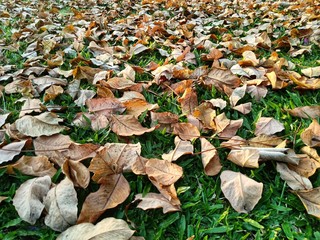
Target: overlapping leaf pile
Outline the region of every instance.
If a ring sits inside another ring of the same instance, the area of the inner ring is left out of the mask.
[[[62,1],[58,4],[45,2],[39,8],[36,1],[8,1],[0,5],[1,25],[10,25],[10,18],[19,17],[10,41],[5,39],[0,40],[1,54],[6,51],[18,51],[21,43],[28,44],[22,55],[24,61],[23,68],[18,70],[12,65],[0,65],[0,79],[4,95],[19,93],[22,97],[17,101],[23,103],[18,117],[10,122],[10,112],[5,111],[0,115],[1,133],[0,161],[10,174],[14,174],[16,169],[27,175],[38,176],[21,185],[13,199],[13,203],[22,219],[33,224],[46,208],[45,223],[54,230],[63,231],[76,223],[95,222],[108,209],[114,208],[125,201],[130,193],[130,185],[124,176],[124,172],[132,172],[138,175],[145,175],[159,191],[158,193],[137,194],[138,207],[143,209],[162,208],[164,213],[180,210],[181,203],[177,196],[175,184],[183,174],[183,168],[174,162],[182,156],[194,154],[194,141],[201,141],[201,156],[205,174],[211,176],[219,174],[222,168],[217,150],[210,141],[215,138],[220,138],[221,147],[232,149],[226,158],[241,167],[258,168],[261,161],[277,161],[277,170],[290,187],[299,197],[310,214],[320,218],[320,188],[313,188],[309,178],[320,166],[316,148],[320,146],[320,127],[317,119],[301,133],[301,140],[307,145],[300,150],[305,154],[297,154],[287,146],[288,142],[278,134],[284,130],[283,122],[270,116],[262,116],[255,123],[254,138],[246,139],[237,136],[237,131],[243,126],[243,119],[228,119],[224,111],[229,108],[244,115],[251,113],[252,103],[243,101],[246,94],[258,101],[262,100],[270,91],[290,87],[307,90],[320,89],[319,67],[303,69],[299,75],[295,65],[278,54],[279,50],[287,52],[292,58],[311,51],[311,45],[319,45],[319,8],[302,1],[292,2],[281,2],[239,1],[234,3],[222,1],[180,1],[144,0],[142,1]],[[261,197],[264,185],[244,175],[226,169],[220,174],[222,191],[237,212],[247,212],[252,210]],[[141,145],[130,143],[133,138],[145,141],[140,135],[150,134],[154,131],[161,131],[165,134],[174,136],[174,148],[153,159],[148,159],[141,155]],[[76,143],[68,135],[77,128],[90,128],[94,131],[106,129],[120,136],[123,143],[111,142],[101,145],[89,143]],[[53,104],[63,95],[71,96],[79,110],[70,123],[61,113],[69,112],[68,106]],[[303,118],[317,118],[320,114],[319,106],[307,106],[288,110],[291,115]],[[179,113],[162,110],[156,99],[163,94],[177,98]],[[76,187],[85,189],[93,182],[99,184],[99,189],[87,196],[78,215]],[[226,95],[225,99],[214,98],[199,102],[198,89],[214,89]],[[113,218],[97,224],[115,224],[122,233],[122,239],[127,239],[134,233]],[[138,66],[132,62],[149,54],[159,56],[155,61],[150,61]],[[56,185],[50,181],[60,168],[66,178]],[[146,92],[154,95],[154,100],[148,102],[145,96]],[[271,53],[267,59],[261,56],[261,49]],[[156,93],[149,89],[156,85],[162,92]],[[84,225],[93,232],[100,226]],[[253,27],[256,18],[262,20],[260,25]],[[71,227],[69,231],[78,232],[79,228]],[[284,28],[284,35],[280,35],[278,28]],[[64,12],[64,8],[69,6],[72,11]],[[89,85],[96,86],[90,89],[82,87]],[[35,151],[33,156],[23,154]],[[5,57],[0,55],[0,60],[5,62]]]

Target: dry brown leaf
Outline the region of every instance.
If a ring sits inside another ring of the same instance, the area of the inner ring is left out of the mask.
[[[0,149],[0,164],[6,162],[11,161],[16,155],[20,154],[20,153],[22,149],[25,145],[27,141],[28,140],[22,140],[24,141],[14,142],[10,143],[4,146]]]
[[[301,69],[301,72],[306,76],[311,78],[312,77],[316,77],[320,76],[320,66],[316,66],[318,67],[312,67],[304,69]]]
[[[129,89],[129,88],[134,86],[137,84],[132,81],[123,77],[112,77],[114,78],[110,78],[106,83],[107,86],[112,89],[123,90]]]
[[[239,100],[243,98],[246,92],[247,85],[243,85],[243,86],[235,88],[232,92],[231,96],[229,98],[231,106],[231,107],[235,107],[237,104]]]
[[[318,218],[320,218],[320,187],[318,187],[313,189],[307,190],[300,190],[295,192],[300,199],[306,209],[308,213],[309,214],[314,216]]]
[[[235,172],[227,170],[222,172],[220,176],[221,182],[221,188],[224,195],[228,200],[233,208],[238,212],[247,213],[253,209],[260,199],[262,195],[263,185],[262,183],[259,183],[238,172]]]
[[[173,133],[177,135],[183,140],[191,140],[191,141],[199,137],[200,137],[200,133],[197,127],[193,125],[190,123],[177,123],[173,125],[174,127]]]
[[[172,130],[172,125],[173,125],[179,121],[179,116],[170,112],[155,112],[151,111],[150,115],[152,123],[151,126],[155,126],[158,124],[160,125],[159,129],[163,129],[165,128],[167,132],[171,132]]]
[[[96,239],[96,240],[100,239],[107,240],[129,240],[132,235],[133,235],[134,231],[130,229],[128,225],[124,220],[120,219],[116,219],[112,217],[110,217],[102,220],[95,225],[88,223],[82,223],[71,227],[66,230],[60,234],[57,238],[57,240],[91,240]]]
[[[224,112],[215,117],[214,122],[215,120],[216,129],[217,133],[219,133],[223,131],[230,123],[231,122],[230,119],[227,118]]]
[[[244,139],[238,136],[233,136],[233,137],[228,140],[229,141],[223,142],[221,143],[220,146],[225,148],[234,149],[239,149],[243,146],[247,146],[247,140]]]
[[[18,100],[19,102],[24,101],[24,103],[19,114],[19,118],[20,118],[25,115],[30,113],[35,112],[40,113],[41,111],[41,101],[38,99],[24,98],[22,98]]]
[[[47,156],[43,156],[39,155],[41,156],[22,156],[18,161],[13,164],[6,166],[7,168],[7,173],[10,174],[15,174],[14,168],[15,169],[19,170],[22,174],[41,177],[42,176],[48,175],[51,177],[53,177],[57,171],[54,167],[53,163],[49,161]]]
[[[182,97],[178,98],[178,101],[181,105],[181,109],[183,114],[187,115],[192,114],[194,110],[198,105],[197,95],[194,89],[190,87],[188,88],[186,88],[184,93]]]
[[[80,162],[67,159],[63,164],[62,167],[62,171],[73,183],[76,187],[80,187],[84,188],[84,189],[88,187],[90,180],[90,173],[87,167]]]
[[[44,94],[43,101],[48,102],[48,101],[53,100],[64,92],[63,88],[60,86],[55,85],[51,85],[48,89],[47,88]]]
[[[108,117],[112,114],[120,113],[124,112],[125,108],[125,107],[120,101],[115,98],[95,98],[91,99],[88,99],[86,102],[89,112],[91,112],[95,113],[99,115],[104,115]]]
[[[218,98],[214,99],[206,100],[209,102],[215,107],[217,107],[221,109],[221,110],[225,108],[227,104],[228,103],[224,100],[220,98]]]
[[[259,136],[252,138],[249,140],[248,141],[248,145],[252,147],[262,147],[260,148],[269,147],[274,147],[278,145],[283,141],[281,138],[274,136],[263,135],[259,135]]]
[[[212,108],[212,104],[209,102],[205,102],[196,107],[193,113],[193,116],[200,120],[201,120],[202,123],[204,128],[213,129],[215,129],[215,124],[214,119],[216,115],[216,111]]]
[[[13,204],[18,213],[20,218],[27,222],[34,225],[36,221],[40,216],[45,206],[43,203],[43,199],[47,194],[50,188],[51,183],[51,179],[47,174],[46,176],[30,179],[24,182],[16,191],[15,195],[13,199]]]
[[[304,130],[301,134],[301,140],[308,146],[312,147],[316,147],[320,146],[320,126],[316,119],[313,119],[312,123],[309,126],[309,127]]]
[[[194,150],[193,146],[190,141],[185,141],[181,140],[177,135],[174,140],[175,145],[175,149],[171,150],[170,152],[166,154],[162,154],[162,159],[171,162],[175,161],[179,158],[184,155],[193,154],[193,150]]]
[[[291,110],[287,110],[290,114],[291,115],[296,117],[307,118],[315,118],[320,117],[320,105],[316,105],[318,106],[310,106],[298,107]]]
[[[260,118],[256,124],[255,134],[256,136],[261,135],[265,135],[269,136],[281,131],[285,129],[284,128],[283,124],[271,117],[260,117]]]
[[[300,175],[304,177],[308,178],[313,175],[320,167],[320,163],[314,159],[309,157],[308,156],[303,154],[304,155],[300,156],[300,160],[298,165],[290,164],[288,166],[290,169],[296,172]]]
[[[152,132],[155,128],[156,127],[147,128],[143,127],[135,117],[131,115],[115,115],[111,114],[110,125],[113,132],[121,136],[141,135],[147,132]]]
[[[159,108],[158,104],[152,104],[142,99],[132,99],[123,103],[126,109],[126,113],[130,115],[132,115],[137,118],[144,112],[148,110],[148,111],[152,110],[157,109]]]
[[[222,167],[218,153],[215,147],[207,140],[205,138],[201,138],[201,156],[202,162],[204,169],[205,174],[209,176],[213,176],[217,175],[220,171]]]
[[[90,99],[92,99],[96,94],[96,92],[92,90],[79,90],[77,94],[78,96],[78,98],[73,102],[75,102],[77,106],[83,106],[85,105],[87,100]]]
[[[317,152],[317,150],[308,146],[303,146],[305,147],[301,148],[301,151],[317,161],[320,162],[320,157]]]
[[[312,189],[313,187],[311,182],[308,178],[301,176],[294,171],[290,170],[286,163],[277,163],[277,167],[276,168],[279,173],[280,173],[280,177],[286,182],[291,189],[296,190]]]
[[[49,87],[52,85],[66,86],[68,83],[67,79],[58,78],[54,78],[49,76],[43,76],[41,77],[40,77],[32,79],[33,84],[36,85],[36,88],[39,93],[40,93],[48,87]]]
[[[243,119],[240,119],[236,120],[231,120],[229,125],[225,126],[227,127],[223,129],[223,131],[218,133],[219,137],[224,139],[228,139],[231,138],[236,135],[236,134],[238,130],[242,125],[243,123]]]
[[[18,131],[23,134],[27,136],[35,137],[44,136],[50,136],[58,133],[62,131],[67,129],[67,127],[58,124],[64,120],[60,118],[55,114],[50,112],[45,112],[41,114],[36,116],[32,116],[26,115],[19,119],[15,121],[15,124]]]
[[[88,222],[94,222],[108,209],[114,208],[126,200],[130,193],[130,188],[129,184],[125,178],[122,174],[115,174],[109,176],[107,181],[103,182],[100,186],[99,190],[88,195],[83,204],[81,212],[77,222],[79,223]]]
[[[226,70],[218,68],[213,68],[208,74],[207,78],[204,81],[205,85],[213,86],[217,88],[219,91],[224,92],[225,92],[225,87],[229,88],[233,88],[232,89],[237,87],[241,84],[241,80],[229,70]]]
[[[45,218],[45,224],[55,231],[60,231],[60,232],[65,230],[69,227],[75,224],[77,220],[77,214],[78,210],[77,205],[78,203],[77,194],[74,188],[72,181],[66,178],[58,184],[49,190],[46,197],[44,199],[45,208],[48,213]]]
[[[75,161],[82,161],[82,160],[94,157],[96,155],[96,151],[100,146],[95,144],[89,143],[81,144],[75,143],[71,143],[68,148],[69,149],[61,150],[61,152],[65,159],[67,159]]]
[[[146,175],[146,173],[145,166],[148,160],[149,159],[139,156],[138,156],[136,160],[132,166],[132,172],[137,175]]]
[[[6,120],[10,114],[11,113],[6,113],[8,114],[1,114],[0,117],[0,127],[5,124]]]
[[[248,86],[247,88],[247,92],[252,96],[250,97],[254,97],[256,99],[254,100],[260,101],[266,96],[268,91],[266,87],[262,86]]]
[[[163,212],[164,214],[170,212],[180,211],[181,210],[179,206],[174,205],[167,199],[161,194],[153,193],[148,193],[144,196],[141,195],[143,194],[137,194],[135,197],[134,202],[136,201],[140,201],[138,205],[137,204],[137,208],[140,208],[144,210],[152,209],[163,208]]]
[[[234,107],[233,108],[233,109],[238,111],[245,115],[246,114],[250,113],[252,108],[252,103],[250,102],[248,103],[246,103],[238,105]]]
[[[298,73],[292,72],[289,76],[290,80],[292,80],[298,87],[299,88],[304,89],[308,89],[315,90],[320,88],[320,78],[309,78],[302,76],[301,77]]]
[[[95,75],[101,71],[102,71],[102,69],[96,68],[92,68],[88,66],[78,66],[74,69],[73,70],[73,78],[79,80],[85,79],[86,80],[90,83],[93,83],[94,77]]]
[[[255,168],[259,168],[259,162],[258,164],[259,156],[259,150],[255,149],[242,149],[238,150],[232,149],[234,150],[231,150],[227,157],[227,159],[238,165],[242,167]]]
[[[0,196],[0,205],[4,200],[8,199],[8,197],[2,196]]]
[[[176,164],[170,162],[165,160],[151,159],[145,164],[146,170],[146,174],[148,175],[149,179],[151,179],[162,185],[167,186],[168,186],[175,183],[178,179],[182,177],[183,171],[181,167]]]
[[[169,200],[169,202],[176,206],[180,206],[181,203],[178,197],[177,196],[177,192],[175,187],[174,184],[168,185],[163,185],[155,180],[151,178],[148,179],[152,182],[152,183],[159,191],[165,198]]]

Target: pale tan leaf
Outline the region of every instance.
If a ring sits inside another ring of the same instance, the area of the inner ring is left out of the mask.
[[[47,101],[53,100],[64,92],[63,88],[60,86],[55,85],[51,85],[48,89],[47,88],[44,94],[43,101],[45,102],[49,102]]]
[[[292,116],[304,118],[315,118],[320,117],[320,105],[316,105],[318,106],[310,106],[298,107],[288,111]]]
[[[320,66],[316,66],[318,67],[312,67],[304,69],[301,69],[301,72],[306,76],[311,78],[312,77],[316,77],[320,76]]]
[[[296,172],[300,175],[304,177],[308,178],[313,175],[320,167],[320,163],[314,159],[309,157],[306,155],[302,154],[302,156],[300,156],[300,160],[298,164],[299,165],[289,164],[288,166],[290,169]]]
[[[165,154],[162,155],[162,159],[166,160],[170,162],[176,161],[179,158],[184,155],[191,154],[193,154],[193,150],[194,150],[193,146],[190,141],[185,141],[181,140],[177,135],[174,140],[175,144],[175,149],[171,150],[169,153]]]
[[[183,140],[191,140],[191,141],[199,137],[200,137],[200,133],[197,127],[193,125],[190,123],[176,123],[175,125],[174,123],[174,128],[173,133],[177,135]]]
[[[179,206],[174,205],[167,199],[161,194],[153,193],[148,193],[144,196],[141,195],[143,194],[137,194],[135,197],[134,202],[136,201],[140,201],[138,205],[137,204],[137,208],[140,208],[144,210],[152,209],[163,208],[163,212],[164,214],[170,212],[180,211],[181,210]]]
[[[81,187],[85,189],[89,185],[90,179],[90,173],[88,168],[80,162],[67,159],[63,164],[62,167],[62,171],[73,183],[76,187]]]
[[[262,183],[259,183],[238,172],[235,172],[227,170],[222,172],[220,177],[221,181],[221,188],[224,195],[229,201],[232,207],[238,212],[248,213],[253,209],[260,199],[262,195],[263,185]]]
[[[121,136],[141,135],[147,132],[152,132],[155,128],[156,127],[147,128],[143,127],[135,117],[131,115],[111,115],[110,123],[112,131],[117,134]]]
[[[231,122],[230,119],[227,118],[224,112],[215,117],[214,122],[215,120],[216,128],[218,130],[216,130],[218,133],[223,131],[230,123]]]
[[[260,160],[265,161],[270,161],[270,160],[274,161],[290,163],[295,165],[299,165],[298,164],[300,160],[299,156],[294,152],[294,150],[287,148],[267,148],[263,147],[261,148],[243,147],[246,149],[255,149],[259,151],[260,159]]]
[[[256,136],[261,135],[267,135],[269,136],[281,131],[285,129],[284,128],[283,124],[271,117],[261,117],[256,124],[255,134]]]
[[[202,162],[204,169],[205,174],[209,176],[213,176],[217,175],[220,171],[222,167],[218,153],[215,147],[207,140],[205,138],[201,138],[201,156]]]
[[[79,90],[78,94],[77,92],[78,98],[73,102],[75,102],[77,106],[83,106],[85,105],[87,100],[91,99],[95,96],[96,92],[92,90]]]
[[[77,205],[78,203],[77,194],[74,188],[72,181],[66,178],[58,184],[49,190],[44,200],[45,207],[48,213],[45,218],[45,224],[55,231],[64,231],[69,227],[75,224],[77,220],[77,214],[78,210]]]
[[[161,184],[162,185],[168,186],[175,183],[178,179],[182,177],[183,171],[181,167],[176,164],[170,162],[165,160],[152,159],[148,159],[150,160],[146,163],[146,173],[148,177]]]
[[[180,206],[182,204],[177,196],[177,192],[175,187],[174,184],[168,185],[163,185],[155,180],[156,179],[150,178],[149,179],[152,183],[159,191],[165,198],[169,200],[169,202],[176,206]]]
[[[19,170],[22,174],[34,176],[43,176],[48,175],[51,177],[53,177],[57,171],[54,167],[53,163],[49,161],[47,156],[43,156],[39,155],[41,156],[22,156],[18,161],[13,164],[7,166],[7,173],[11,174],[15,174],[14,168],[15,169]]]
[[[43,203],[43,199],[49,191],[51,183],[51,178],[47,175],[45,176],[36,178],[25,181],[16,191],[15,195],[13,199],[13,204],[19,215],[21,219],[31,224],[35,224],[36,221],[40,216],[45,206]]]
[[[230,138],[228,141],[224,142],[221,143],[220,146],[225,148],[234,149],[239,149],[243,146],[246,146],[247,144],[247,140],[244,139],[238,136],[233,136],[235,137]]]
[[[318,218],[320,218],[320,187],[318,187],[313,189],[307,190],[300,190],[295,192],[300,199],[306,209],[308,213],[309,214],[314,216]]]
[[[125,109],[125,107],[120,101],[115,98],[95,98],[91,99],[88,99],[86,102],[89,112],[93,112],[99,115],[104,115],[108,117],[112,114],[125,112],[124,111]]]
[[[39,93],[41,92],[48,87],[52,85],[55,85],[66,86],[68,83],[67,79],[58,78],[54,78],[50,76],[43,76],[36,78],[32,79],[33,84],[36,85],[36,88]]]
[[[13,142],[8,144],[4,146],[0,149],[0,164],[6,162],[11,161],[16,155],[20,154],[20,153],[22,149],[25,145],[27,141],[28,140],[22,140],[24,141],[17,142]]]
[[[190,87],[189,87],[187,88],[186,88],[182,97],[178,98],[178,101],[181,105],[181,109],[183,114],[187,115],[192,114],[194,110],[198,105],[197,95],[194,89]]]
[[[227,104],[228,103],[224,100],[220,98],[218,98],[214,99],[206,100],[209,102],[215,107],[217,107],[221,109],[221,110],[225,108]]]
[[[8,114],[1,114],[0,117],[0,127],[5,124],[6,120],[10,114],[11,113],[6,113]]]
[[[116,219],[112,217],[110,217],[102,220],[95,225],[91,223],[82,223],[71,227],[66,230],[57,237],[57,240],[95,240],[101,239],[106,240],[128,240],[133,235],[134,231],[130,229],[128,225],[124,220],[120,219]]]
[[[245,115],[251,112],[252,107],[252,103],[251,102],[247,103],[246,103],[238,105],[232,108],[235,110],[236,110]]]
[[[134,86],[137,84],[132,81],[123,77],[112,77],[114,78],[110,78],[106,83],[108,87],[112,89],[123,90],[129,89],[129,88]]]
[[[120,73],[119,71],[118,76],[123,77],[128,80],[132,81],[133,83],[135,80],[135,72],[133,68],[128,64],[123,64],[125,65],[125,69],[123,69]]]
[[[254,168],[258,168],[259,166],[258,159],[259,161],[259,150],[253,149],[242,149],[238,150],[232,149],[234,150],[231,150],[227,157],[227,159],[238,165],[242,167]]]
[[[24,98],[22,98],[18,100],[19,102],[24,101],[24,103],[21,108],[19,115],[20,118],[27,114],[34,112],[40,113],[41,111],[41,101],[38,99]]]
[[[308,146],[303,146],[305,147],[301,148],[301,151],[311,157],[319,162],[320,162],[320,157],[317,152],[317,150]]]
[[[64,126],[59,125],[59,122],[61,122],[64,120],[59,118],[56,114],[49,112],[45,112],[37,116],[34,116],[26,115],[19,119],[15,122],[16,127],[19,132],[27,136],[35,137],[44,136],[50,136],[58,133],[62,131],[68,129]]]
[[[274,136],[263,135],[259,135],[259,136],[252,138],[249,140],[248,141],[248,145],[254,147],[262,147],[260,148],[267,147],[274,147],[278,145],[283,141],[281,138]]]
[[[129,184],[125,178],[122,174],[115,174],[109,176],[108,180],[102,183],[98,191],[89,194],[85,200],[83,204],[82,209],[80,215],[78,219],[78,223],[87,222],[94,222],[108,209],[114,208],[126,200],[130,193],[130,188]]]
[[[95,157],[96,153],[96,150],[98,150],[100,146],[95,144],[89,143],[81,144],[75,143],[71,143],[68,148],[69,149],[64,149],[60,151],[66,160],[67,159],[75,161],[82,161],[82,160],[90,158]]]
[[[276,168],[279,173],[280,173],[280,177],[285,181],[291,189],[295,190],[312,189],[313,187],[311,181],[307,178],[301,176],[294,171],[290,170],[287,165],[288,164],[282,163],[277,163],[277,167]]]
[[[209,102],[204,102],[195,108],[193,112],[193,116],[202,121],[203,127],[210,129],[215,129],[215,124],[214,119],[216,116],[216,112],[213,108],[211,103]]]
[[[238,87],[241,83],[241,82],[240,78],[235,75],[229,70],[222,69],[218,68],[213,68],[208,74],[207,78],[205,79],[204,84],[207,85],[216,87],[219,91],[223,92],[225,91],[225,87],[232,88],[232,89]]]
[[[132,168],[132,172],[137,175],[146,175],[146,171],[145,166],[148,160],[149,159],[140,156],[139,155],[134,163],[133,162]]]
[[[243,123],[243,119],[239,119],[237,120],[231,120],[229,125],[225,126],[227,127],[223,129],[223,131],[218,133],[219,137],[224,138],[222,139],[227,139],[231,138],[236,135],[236,134],[238,130],[242,125]]]
[[[309,127],[302,132],[300,138],[301,136],[301,140],[308,146],[312,147],[316,147],[320,146],[320,126],[316,119],[313,119],[313,121],[309,126]]]
[[[0,205],[1,203],[2,202],[7,199],[8,199],[8,197],[2,196],[0,196]]]
[[[252,85],[254,86],[248,86],[247,88],[247,92],[252,96],[250,97],[254,97],[256,101],[261,101],[261,99],[262,99],[266,96],[268,91],[266,87],[264,86],[256,86]]]
[[[140,99],[132,99],[123,103],[126,109],[126,113],[129,115],[132,115],[137,118],[144,112],[148,110],[148,111],[152,110],[157,109],[159,108],[158,104],[152,104],[147,102],[147,101]]]
[[[231,96],[229,98],[229,102],[230,100],[231,107],[235,107],[237,104],[239,100],[243,98],[246,92],[247,85],[243,85],[243,86],[235,88],[232,92]]]

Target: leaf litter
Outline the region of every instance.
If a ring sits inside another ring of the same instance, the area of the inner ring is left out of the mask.
[[[163,207],[163,213],[182,210],[175,185],[183,175],[183,168],[179,166],[179,160],[194,156],[194,144],[201,141],[201,158],[205,175],[217,176],[223,167],[219,154],[219,148],[213,144],[213,139],[219,139],[222,147],[232,149],[226,158],[241,167],[258,168],[261,161],[276,161],[279,175],[298,196],[309,213],[320,218],[319,189],[313,187],[309,179],[320,166],[316,148],[320,146],[319,106],[306,106],[286,109],[293,117],[313,118],[313,122],[301,134],[301,139],[305,146],[301,150],[304,154],[296,154],[294,150],[286,147],[285,136],[279,137],[285,128],[282,120],[273,116],[259,116],[254,125],[255,138],[247,139],[240,138],[237,134],[244,124],[241,114],[251,114],[254,101],[248,101],[248,96],[257,101],[261,101],[273,90],[282,90],[290,87],[312,91],[320,88],[319,67],[304,68],[298,73],[293,63],[278,54],[278,50],[287,51],[294,57],[309,51],[311,44],[319,45],[318,23],[315,10],[301,1],[286,3],[270,1],[241,2],[241,8],[233,2],[218,1],[214,4],[203,1],[142,0],[133,4],[129,1],[86,1],[76,0],[70,13],[63,13],[68,1],[42,3],[40,9],[35,1],[16,2],[14,7],[10,1],[0,4],[1,25],[8,26],[11,18],[19,19],[11,23],[16,28],[10,39],[0,38],[0,62],[4,62],[3,51],[17,51],[22,42],[27,43],[22,56],[23,68],[3,63],[0,67],[1,95],[18,94],[23,105],[17,118],[10,118],[11,112],[4,107],[1,111],[1,125],[8,139],[1,141],[0,153],[2,166],[10,174],[14,174],[16,169],[24,174],[38,177],[25,182],[17,189],[13,204],[21,218],[33,225],[44,212],[46,225],[57,231],[65,231],[57,239],[78,239],[81,230],[84,238],[129,239],[133,233],[125,221],[107,218],[93,225],[105,211],[123,203],[130,194],[130,185],[123,173],[128,172],[146,176],[160,193],[136,194],[134,202],[139,201],[137,207],[145,210]],[[263,183],[259,183],[240,173],[224,170],[220,175],[222,192],[236,211],[247,213],[253,209],[263,194]],[[173,149],[162,153],[162,159],[141,156],[141,144],[131,142],[134,138],[143,143],[145,135],[152,135],[156,130],[175,136]],[[119,136],[120,141],[106,144],[76,143],[68,135],[76,128],[90,127],[93,131],[108,130]],[[72,106],[55,105],[51,104],[70,96],[78,108],[71,125],[63,112]],[[77,207],[77,187],[86,189],[94,180],[99,186],[98,190],[88,193],[80,211]],[[175,98],[177,111],[162,109],[161,102],[146,96],[146,91],[158,97]],[[219,91],[225,98],[213,98],[201,103],[198,88]],[[158,62],[150,61],[139,66],[130,62],[150,53],[161,55]],[[51,183],[51,178],[60,167],[66,177],[56,185]],[[298,10],[304,14],[302,18],[294,18],[295,14],[281,15],[275,10],[280,8],[286,4],[285,14]],[[226,114],[230,108],[239,112],[240,116],[236,119],[229,119]],[[279,26],[286,26],[285,37],[273,30]],[[271,53],[268,58],[261,56],[258,51],[260,47]],[[262,24],[251,27],[255,18],[262,18]],[[150,89],[156,85],[162,91],[157,93]],[[229,32],[238,21],[237,31]],[[84,84],[91,85],[91,89],[82,89]],[[34,156],[27,156],[24,152],[34,152]],[[29,23],[26,16],[32,17],[34,21]]]

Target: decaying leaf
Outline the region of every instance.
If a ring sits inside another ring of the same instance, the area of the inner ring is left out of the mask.
[[[20,154],[20,153],[22,149],[25,145],[27,141],[28,140],[22,140],[24,141],[17,142],[13,142],[8,144],[4,146],[0,149],[0,164],[6,162],[11,161],[16,155]]]
[[[27,136],[35,137],[44,136],[50,136],[58,133],[62,131],[68,129],[64,126],[62,126],[58,124],[64,120],[60,119],[56,114],[48,112],[46,112],[36,116],[34,116],[26,115],[19,119],[15,122],[16,127],[19,132]]]
[[[49,100],[53,100],[57,97],[62,94],[64,90],[63,89],[61,86],[53,85],[51,86],[47,89],[46,90],[44,94],[43,100],[46,102],[51,101]]]
[[[201,138],[201,156],[202,162],[204,169],[205,174],[209,176],[213,176],[217,175],[220,171],[222,167],[218,153],[214,146],[207,140],[205,138]]]
[[[78,210],[77,205],[78,203],[77,194],[74,188],[72,181],[66,178],[58,184],[49,190],[44,200],[45,207],[48,213],[45,218],[45,224],[55,231],[60,231],[60,232],[65,230],[69,227],[75,224],[77,220],[77,214]]]
[[[162,155],[162,159],[166,160],[170,162],[176,161],[179,158],[184,155],[188,154],[192,154],[194,149],[193,146],[190,141],[185,141],[181,140],[178,136],[176,136],[174,141],[175,143],[175,149],[171,150],[169,153],[165,154]]]
[[[208,77],[205,80],[205,85],[212,85],[218,89],[219,91],[224,92],[226,88],[234,88],[238,87],[241,83],[241,80],[229,70],[226,70],[218,68],[214,68],[208,73]]]
[[[308,213],[309,214],[314,216],[318,218],[320,218],[320,187],[316,187],[318,188],[315,188],[307,190],[300,190],[295,192],[302,202]]]
[[[280,132],[285,129],[284,128],[283,124],[271,117],[261,117],[256,124],[255,134],[256,136],[261,135],[272,135],[278,132]]]
[[[164,214],[170,212],[179,211],[181,210],[179,206],[173,204],[161,194],[153,193],[148,193],[144,196],[141,195],[143,194],[136,194],[134,202],[137,201],[141,200],[137,206],[137,207],[142,209],[144,210],[160,208],[163,208],[163,212]]]
[[[224,195],[229,201],[233,208],[238,212],[248,213],[253,209],[260,199],[262,195],[263,184],[257,182],[238,172],[235,172],[227,170],[222,172],[220,176],[221,182],[221,188]]]
[[[99,239],[110,240],[129,240],[132,235],[133,235],[134,231],[130,229],[128,225],[124,220],[120,219],[116,219],[112,217],[110,217],[102,220],[94,226],[92,223],[82,223],[71,227],[66,230],[60,234],[57,238],[57,240],[80,240],[78,239],[87,240]]]
[[[316,160],[305,155],[301,155],[303,156],[300,156],[300,160],[298,164],[299,165],[289,164],[288,166],[289,168],[297,173],[302,176],[308,178],[313,175],[320,167],[320,162]]]
[[[316,147],[320,146],[320,126],[317,120],[313,119],[313,122],[310,124],[308,128],[304,130],[301,134],[301,140],[308,146],[312,147]]]
[[[287,111],[291,114],[290,115],[303,118],[315,118],[320,117],[320,106],[318,105],[316,106],[310,106],[298,107]]]
[[[34,176],[39,176],[39,177],[43,176],[48,175],[52,178],[54,176],[57,170],[56,170],[53,165],[54,164],[49,161],[47,156],[43,156],[39,155],[41,156],[22,156],[18,161],[13,164],[7,166],[7,173],[11,174],[15,174],[14,168],[18,170],[23,174]]]
[[[125,136],[140,135],[144,134],[144,133],[153,131],[156,127],[147,128],[143,127],[136,118],[132,115],[111,115],[110,123],[112,131],[117,134],[121,136]]]
[[[311,181],[307,178],[301,176],[295,172],[289,169],[289,168],[286,164],[282,163],[277,163],[277,167],[276,168],[279,173],[280,173],[280,177],[285,181],[291,189],[296,190],[312,189],[313,187]]]
[[[112,114],[120,113],[124,112],[125,108],[125,107],[120,101],[115,98],[95,98],[91,99],[88,99],[86,102],[89,112],[93,112],[99,114],[97,115],[102,115],[109,116]]]
[[[174,128],[173,133],[177,135],[183,140],[191,140],[191,141],[199,137],[200,137],[200,133],[197,127],[193,125],[190,123],[176,123],[175,125],[174,123]]]
[[[258,168],[259,166],[258,159],[259,161],[259,150],[255,149],[244,149],[236,150],[238,149],[235,149],[231,150],[227,157],[227,159],[238,165],[242,167],[254,168]]]
[[[6,113],[8,114],[0,114],[0,127],[5,124],[6,120],[10,114],[11,113]]]
[[[107,181],[102,182],[98,191],[89,194],[85,200],[83,204],[81,212],[77,222],[79,223],[88,222],[94,222],[108,209],[114,208],[126,200],[130,192],[130,188],[129,184],[125,178],[122,174],[115,174],[109,176]]]
[[[88,184],[89,186],[90,178],[90,173],[88,169],[85,165],[78,161],[75,161],[67,159],[63,164],[62,167],[62,172],[72,181],[75,186],[79,186],[83,188],[87,188]]]
[[[40,216],[45,206],[43,203],[43,199],[47,194],[50,188],[51,182],[51,178],[47,175],[45,176],[36,178],[25,181],[17,190],[13,199],[13,203],[21,219],[31,224],[35,224],[36,221]]]
[[[320,66],[316,66],[318,67],[313,67],[302,69],[301,71],[305,76],[310,77],[316,77],[320,76]]]

